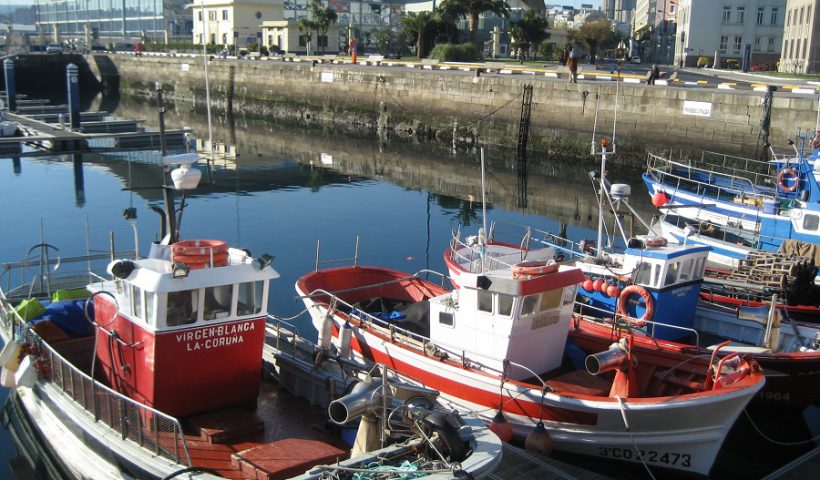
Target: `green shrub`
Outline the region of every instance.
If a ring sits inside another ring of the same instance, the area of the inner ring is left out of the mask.
[[[452,44],[440,44],[435,46],[429,56],[432,59],[437,59],[441,61],[470,62],[478,61],[481,58],[478,50],[476,46],[470,43],[465,43],[460,45]]]

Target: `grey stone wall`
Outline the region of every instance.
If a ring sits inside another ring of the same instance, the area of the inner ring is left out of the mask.
[[[540,151],[575,149],[588,150],[588,141],[567,132],[592,132],[597,119],[598,131],[612,133],[617,106],[617,139],[620,146],[638,151],[645,142],[751,153],[758,144],[763,92],[656,86],[599,81],[570,84],[565,81],[525,75],[475,75],[467,72],[422,70],[399,67],[375,67],[344,65],[313,65],[307,62],[213,60],[208,64],[212,106],[219,110],[233,108],[235,114],[296,121],[365,134],[387,134],[471,145],[476,143],[515,147],[524,84],[534,84],[530,147]],[[102,84],[117,75],[122,93],[152,95],[155,82],[160,81],[170,101],[202,106],[206,95],[202,59],[112,55],[101,62],[87,56],[90,69]],[[814,128],[817,107],[815,96],[776,92],[772,112],[771,142],[778,147],[800,127]],[[707,117],[683,115],[684,101],[710,102],[712,113]]]

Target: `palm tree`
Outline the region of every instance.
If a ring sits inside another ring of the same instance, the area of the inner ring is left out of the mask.
[[[406,16],[401,18],[399,22],[403,25],[405,34],[415,37],[416,45],[416,55],[420,58],[426,57],[427,51],[428,37],[431,34],[436,22],[432,12],[411,12]]]
[[[317,34],[317,44],[319,41],[319,36],[326,35],[330,25],[334,24],[339,19],[336,11],[328,7],[323,7],[320,0],[311,0],[310,9],[313,22],[313,26]],[[325,44],[320,46],[322,52],[324,52]]]
[[[519,50],[519,61],[523,63],[524,58],[528,56],[530,49],[534,49],[537,53],[539,45],[551,35],[547,32],[548,24],[547,19],[534,11],[528,10],[521,20],[510,22],[510,31],[511,35],[514,39],[515,45]]]
[[[462,18],[466,18],[468,22],[471,43],[478,45],[477,31],[479,18],[481,14],[488,11],[500,16],[509,17],[510,7],[508,3],[504,0],[445,0],[440,7],[444,12],[445,10],[449,14],[456,14]]]
[[[297,27],[301,35],[305,38],[306,46],[306,54],[309,55],[311,54],[311,48],[312,32],[316,29],[316,25],[314,21],[310,20],[306,17],[301,17],[297,23]]]

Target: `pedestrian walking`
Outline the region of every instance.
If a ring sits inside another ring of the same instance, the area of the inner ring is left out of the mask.
[[[570,75],[569,80],[570,83],[577,83],[578,57],[574,46],[568,55],[567,66],[568,66]]]
[[[659,78],[659,74],[660,76],[659,70],[657,66],[653,64],[650,70],[648,71],[647,76],[647,84],[650,85],[654,85],[656,79]]]
[[[562,66],[566,66],[568,61],[569,55],[569,50],[566,46],[561,50],[560,54],[559,59]]]

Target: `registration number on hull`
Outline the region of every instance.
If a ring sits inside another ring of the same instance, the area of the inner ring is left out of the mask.
[[[647,462],[672,466],[687,467],[691,467],[692,463],[691,455],[687,454],[672,452],[660,452],[653,450],[646,450],[642,449],[638,450],[631,448],[609,447],[598,447],[598,456],[617,459],[640,461],[641,457]],[[640,457],[637,453],[640,452]]]

